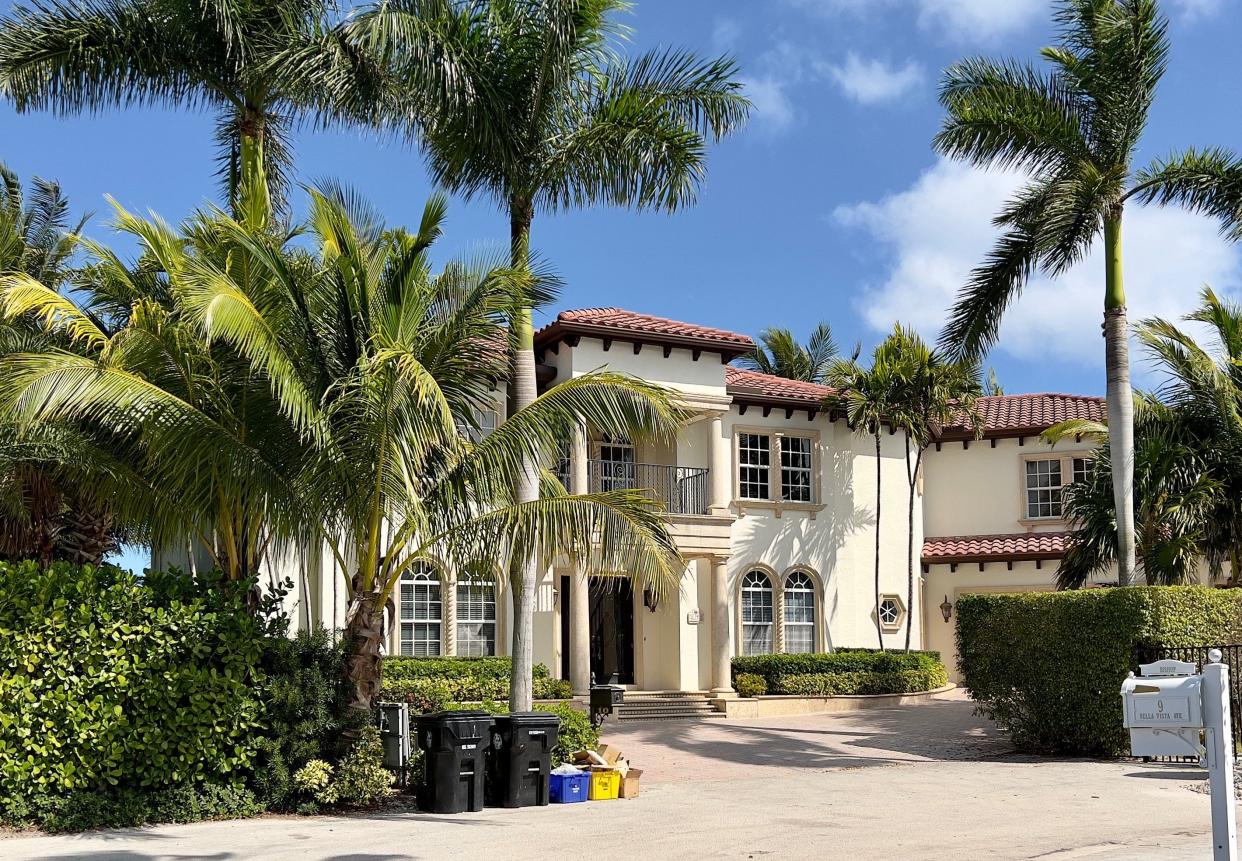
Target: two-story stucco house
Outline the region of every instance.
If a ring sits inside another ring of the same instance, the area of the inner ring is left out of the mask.
[[[952,607],[964,592],[1052,589],[1066,534],[1060,490],[1085,468],[1093,449],[1087,441],[1050,447],[1039,439],[1040,431],[1067,418],[1103,419],[1102,399],[1050,393],[983,398],[984,437],[977,440],[963,428],[947,428],[926,455],[915,489],[915,600],[907,601],[906,510],[909,490],[903,434],[884,431],[880,456],[883,496],[877,500],[875,443],[825,406],[827,388],[735,368],[730,362],[754,347],[748,336],[612,308],[565,311],[535,336],[539,381],[545,387],[603,367],[675,388],[693,413],[673,442],[654,446],[589,434],[575,445],[564,471],[570,490],[646,487],[659,497],[686,564],[679,592],[657,599],[614,579],[586,579],[572,567],[553,566],[541,574],[536,609],[535,659],[583,693],[594,676],[650,691],[698,691],[730,695],[730,660],[734,655],[877,645],[877,620],[887,647],[901,647],[909,621],[914,647],[939,649],[954,671]],[[387,647],[395,655],[504,655],[510,640],[512,612],[503,590],[488,582],[467,582],[432,559],[407,574],[399,586]],[[310,572],[289,597],[300,625],[339,626],[345,609],[336,571],[310,553],[296,568]],[[877,603],[874,582],[877,501],[883,511],[880,524],[881,596]],[[498,390],[494,414],[482,416],[485,429],[504,419],[504,392]]]

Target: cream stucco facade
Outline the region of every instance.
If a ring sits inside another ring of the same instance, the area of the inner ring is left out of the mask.
[[[588,579],[568,564],[551,565],[540,577],[535,609],[535,659],[583,692],[594,677],[648,690],[710,691],[730,696],[729,661],[740,653],[878,646],[893,647],[904,647],[908,623],[913,647],[939,650],[956,677],[952,609],[959,597],[970,592],[1052,590],[1066,524],[1054,512],[1060,488],[1093,452],[1086,440],[1050,447],[1037,436],[1052,416],[1079,417],[1102,411],[1099,399],[1047,394],[988,399],[984,439],[950,429],[924,454],[922,471],[910,490],[905,435],[883,429],[877,459],[874,437],[856,432],[825,403],[823,388],[739,370],[729,363],[750,345],[746,337],[611,309],[564,313],[535,340],[543,385],[548,386],[600,368],[633,375],[675,389],[692,413],[675,440],[656,444],[603,439],[590,431],[573,446],[564,476],[573,492],[620,486],[648,488],[666,504],[669,527],[686,562],[677,592],[657,598],[620,582]],[[426,567],[401,581],[386,644],[390,654],[506,654],[512,631],[512,609],[501,584],[460,582],[449,567],[429,559]],[[287,601],[296,624],[340,627],[345,609],[343,590],[329,555],[308,551],[277,566],[297,582]],[[504,391],[496,391],[496,422],[504,418]],[[881,602],[876,601],[877,514]],[[907,505],[913,495],[913,535],[907,534]],[[913,594],[907,575],[913,561]]]

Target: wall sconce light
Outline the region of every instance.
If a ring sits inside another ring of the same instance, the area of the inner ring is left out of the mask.
[[[939,605],[943,619],[947,623],[951,620],[953,608],[952,604],[948,599],[946,594],[943,602]]]
[[[654,590],[646,587],[643,591],[643,604],[650,612],[655,613],[659,605],[659,597]]]

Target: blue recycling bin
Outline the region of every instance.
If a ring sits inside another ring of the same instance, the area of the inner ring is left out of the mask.
[[[580,774],[566,775],[550,774],[549,779],[549,795],[551,803],[574,803],[586,801],[588,797],[590,778],[589,772]]]

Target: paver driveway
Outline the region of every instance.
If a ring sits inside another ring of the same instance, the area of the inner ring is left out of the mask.
[[[1112,762],[1032,760],[1012,754],[1001,736],[958,695],[920,706],[849,714],[761,720],[632,725],[609,732],[608,739],[645,770],[643,794],[640,799],[441,817],[407,814],[302,819],[281,817],[54,837],[18,837],[0,841],[0,859],[90,858],[94,861],[232,861],[236,859],[288,859],[292,861],[392,861],[421,858],[667,858],[672,857],[906,859],[1154,859],[1187,861],[1210,858],[1208,796],[1190,790],[1203,779],[1195,769]]]

